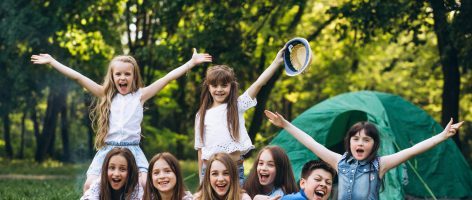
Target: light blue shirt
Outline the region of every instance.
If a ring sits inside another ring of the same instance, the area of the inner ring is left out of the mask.
[[[272,198],[273,197],[279,196],[283,197],[285,194],[283,190],[281,189],[283,188],[275,188],[268,194],[267,195]]]
[[[342,157],[338,164],[338,199],[347,200],[378,200],[379,194],[380,184],[381,182],[379,178],[379,157],[377,157],[373,160],[369,162],[367,161],[359,161],[352,157],[348,157],[346,152]]]

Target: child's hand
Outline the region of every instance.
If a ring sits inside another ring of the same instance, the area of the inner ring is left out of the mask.
[[[286,48],[286,46],[283,47],[283,48],[279,50],[273,62],[278,64],[282,64],[283,62],[283,55]]]
[[[257,195],[252,199],[255,200],[277,200],[281,199],[281,196],[279,195],[276,196],[271,198],[272,197],[270,197],[266,195]]]
[[[283,116],[276,112],[277,113],[270,112],[272,111],[265,110],[264,112],[267,117],[271,123],[275,125],[276,126],[283,128],[286,126],[287,122],[284,118]]]
[[[31,56],[31,60],[33,63],[34,64],[48,64],[52,63],[55,59],[53,57],[48,54],[40,54],[38,55],[33,55]]]
[[[206,53],[200,53],[200,55],[194,47],[193,50],[193,54],[191,60],[191,62],[194,66],[200,64],[204,62],[212,62],[212,56]]]
[[[439,133],[445,138],[443,139],[447,139],[455,135],[457,131],[462,125],[464,122],[464,121],[454,124],[452,124],[453,120],[452,117],[449,123],[448,123],[443,131],[443,132]]]

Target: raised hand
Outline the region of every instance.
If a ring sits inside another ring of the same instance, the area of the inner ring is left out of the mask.
[[[56,60],[51,56],[48,54],[40,54],[38,55],[32,55],[31,58],[31,62],[34,64],[50,64],[54,61]]]
[[[285,120],[283,116],[276,112],[277,113],[270,112],[272,111],[265,110],[264,112],[267,117],[271,123],[275,125],[276,126],[283,128],[287,125],[287,121]]]
[[[457,130],[461,127],[464,122],[464,121],[455,124],[451,124],[453,123],[453,119],[451,117],[451,119],[447,125],[446,126],[444,130],[440,133],[444,138],[445,139],[447,139],[453,136],[457,133]]]
[[[193,65],[197,65],[206,62],[212,62],[212,56],[207,53],[197,53],[197,51],[194,47],[193,50],[193,54],[191,60],[191,61]]]
[[[286,48],[286,46],[283,47],[283,48],[279,50],[273,62],[281,64],[283,62],[283,58],[284,52]]]

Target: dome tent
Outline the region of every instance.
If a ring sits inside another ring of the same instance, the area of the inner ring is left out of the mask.
[[[345,152],[343,141],[346,132],[353,124],[359,121],[368,121],[376,125],[380,132],[381,143],[378,155],[387,155],[412,146],[417,143],[429,138],[443,130],[441,126],[424,111],[398,96],[385,93],[369,91],[362,91],[343,94],[326,100],[308,109],[291,122],[302,130],[303,130],[317,141],[332,150],[341,154]],[[472,198],[472,172],[453,140],[449,139],[430,150],[414,157],[404,164],[390,170],[384,177],[384,189],[380,194],[380,199],[403,199],[405,195],[422,198],[431,197],[432,192],[436,198]],[[272,141],[271,144],[280,146],[285,149],[291,161],[296,179],[298,179],[304,163],[317,157],[283,129]]]

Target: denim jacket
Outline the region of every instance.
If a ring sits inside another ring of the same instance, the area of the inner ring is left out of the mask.
[[[378,156],[373,160],[369,162],[367,161],[357,161],[353,156],[348,157],[346,152],[342,157],[338,164],[338,199],[343,200],[377,200],[379,196],[379,191],[381,182],[379,178],[379,158]]]

